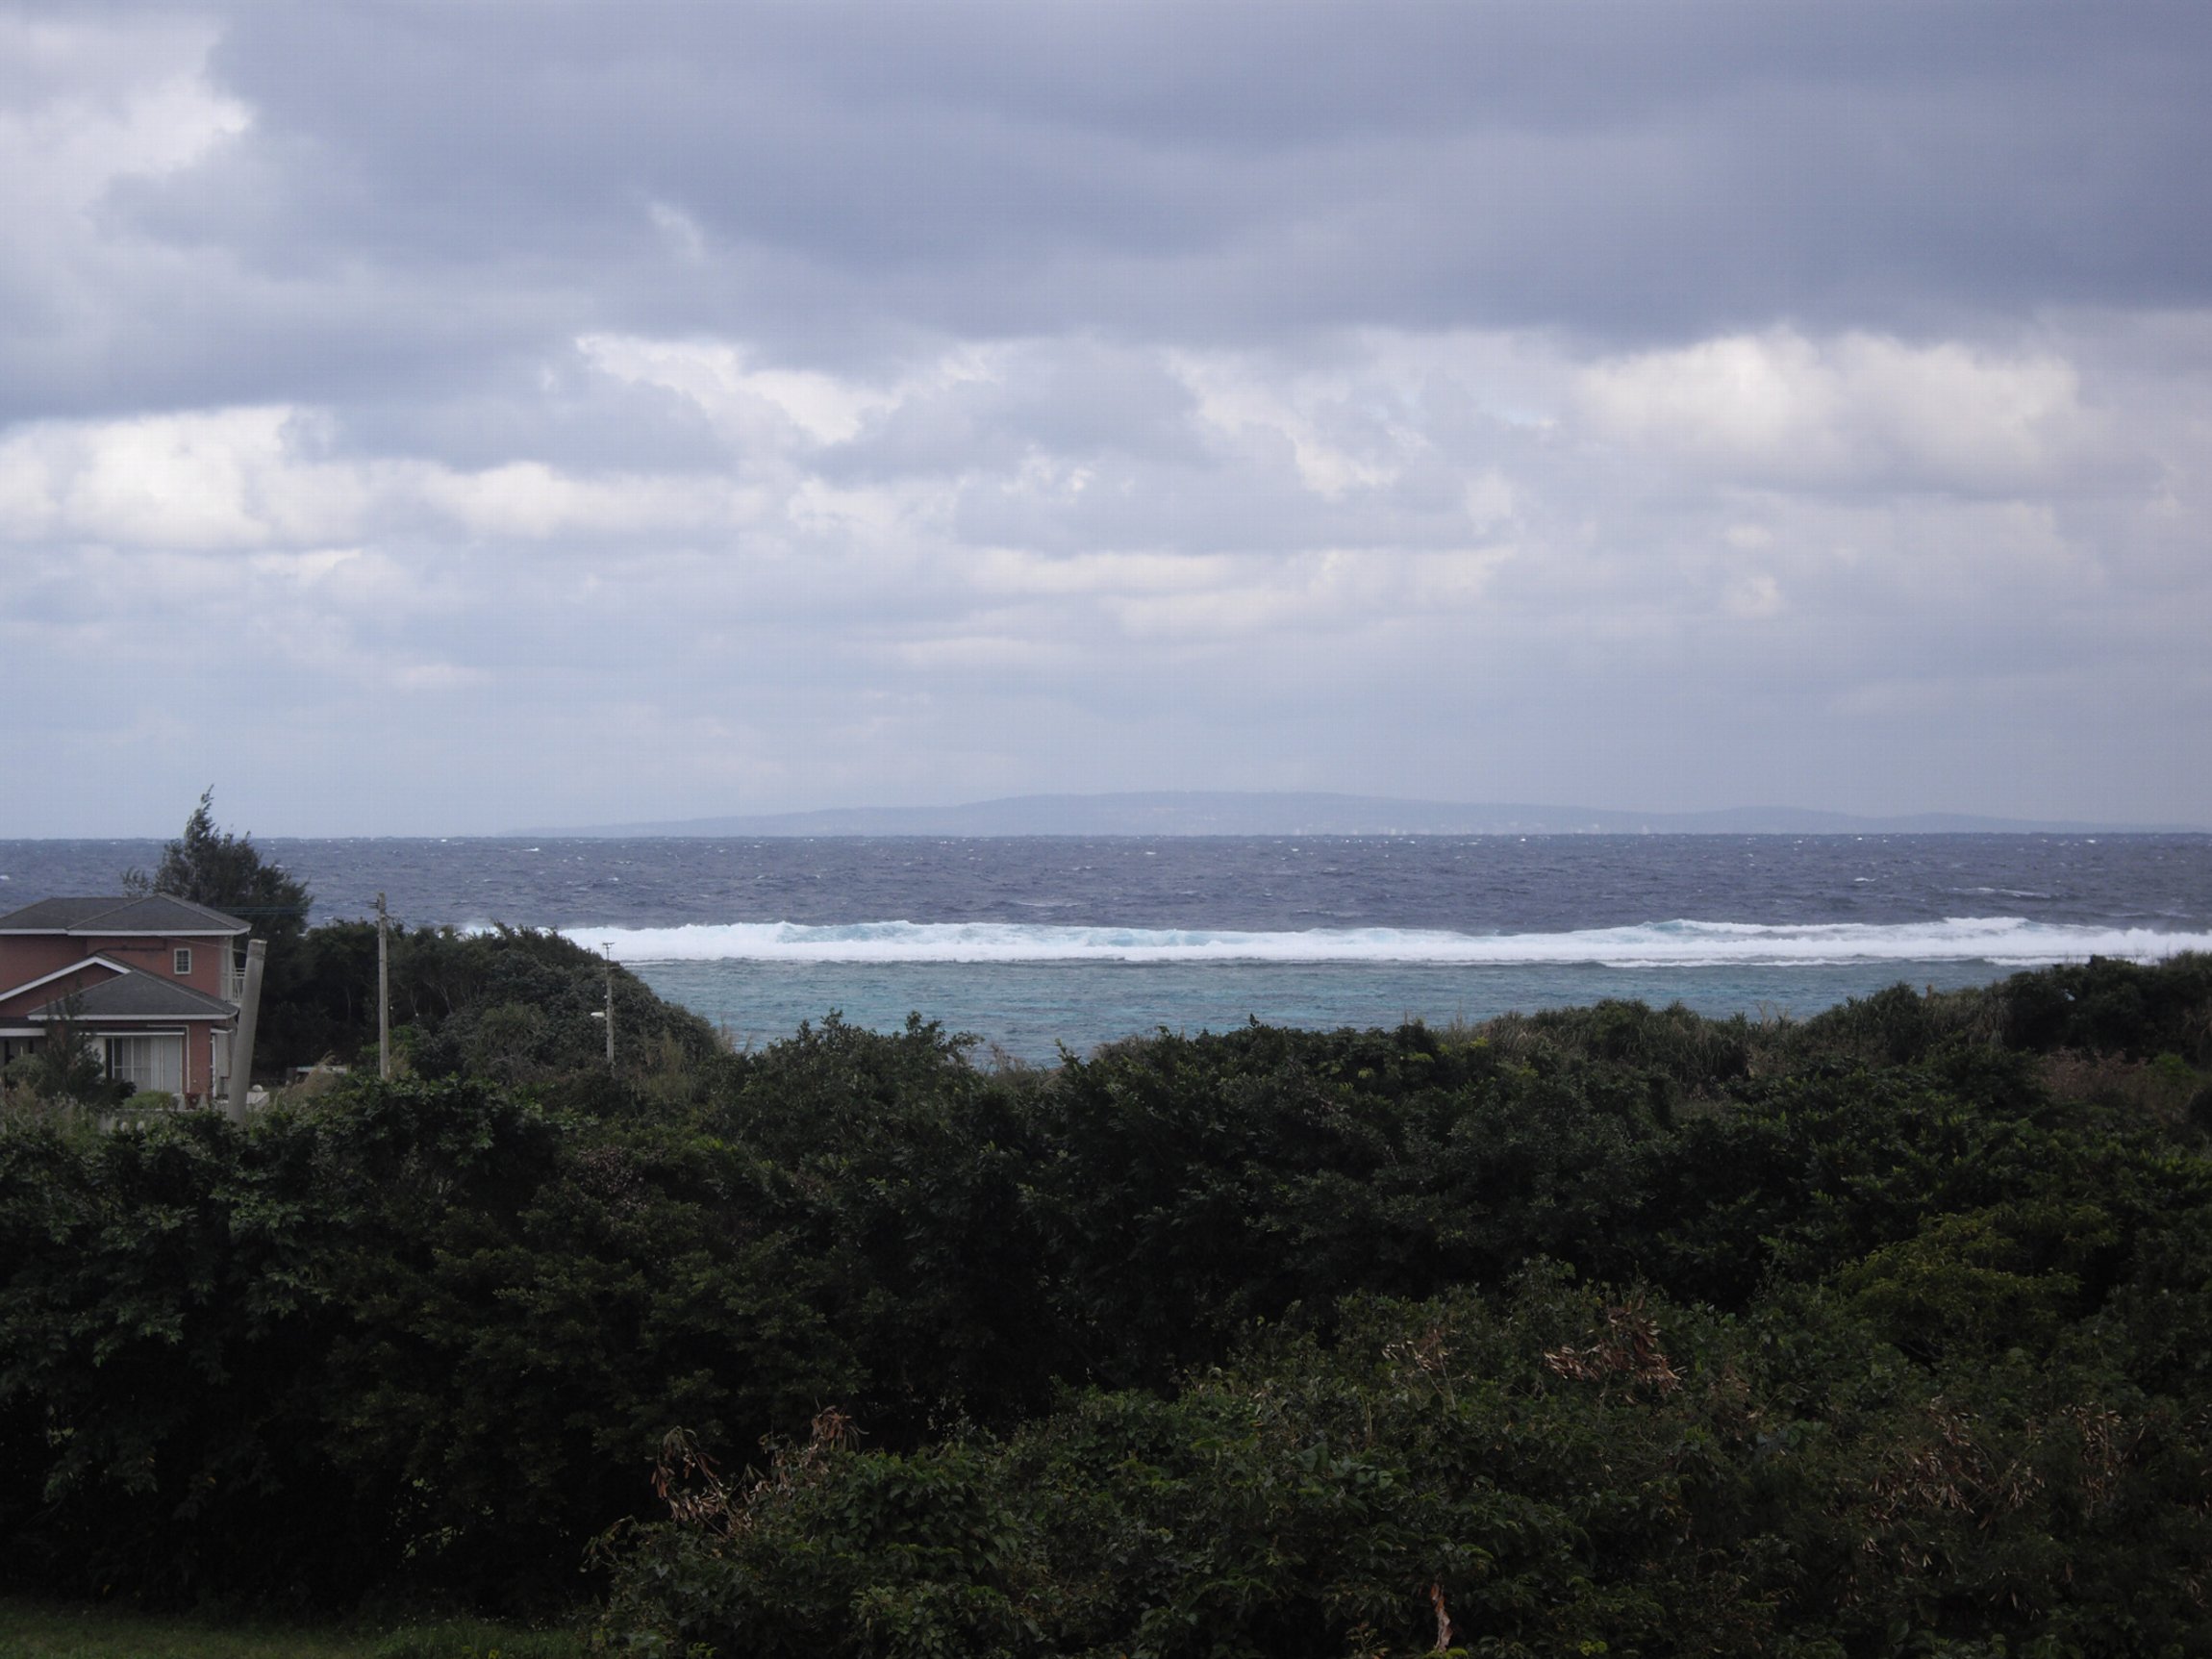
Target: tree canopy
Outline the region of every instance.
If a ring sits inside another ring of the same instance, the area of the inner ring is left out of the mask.
[[[273,943],[294,941],[304,932],[313,898],[308,887],[280,865],[265,860],[247,833],[236,835],[217,829],[212,815],[213,787],[204,792],[179,838],[166,843],[161,862],[150,878],[134,869],[124,880],[134,890],[171,895],[206,905],[250,922],[256,934]]]

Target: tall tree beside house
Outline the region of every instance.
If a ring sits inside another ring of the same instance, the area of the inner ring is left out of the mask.
[[[166,843],[162,860],[151,877],[133,869],[124,878],[128,890],[175,895],[240,917],[251,925],[255,935],[268,942],[272,957],[303,936],[313,900],[307,886],[279,865],[264,860],[248,834],[235,835],[217,829],[212,817],[212,787],[202,794],[180,838]]]
[[[135,869],[125,873],[124,886],[132,892],[170,894],[240,917],[267,943],[255,1069],[258,1075],[278,1076],[290,1065],[319,1057],[314,1053],[297,1054],[295,992],[304,970],[305,939],[313,895],[306,885],[280,865],[264,858],[248,834],[234,835],[217,827],[212,815],[213,787],[204,792],[179,838],[168,842],[152,876]]]

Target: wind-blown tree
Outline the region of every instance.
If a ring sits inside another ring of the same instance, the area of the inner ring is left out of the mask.
[[[125,874],[125,885],[133,891],[174,895],[246,919],[257,936],[268,941],[272,956],[304,934],[313,899],[308,887],[280,865],[264,860],[248,834],[234,835],[217,829],[212,817],[212,787],[203,792],[180,838],[166,843],[162,860],[150,878],[136,869]]]
[[[213,787],[204,792],[179,838],[168,842],[151,877],[137,869],[125,873],[124,886],[133,892],[168,894],[239,917],[267,944],[263,995],[263,1039],[257,1046],[257,1072],[279,1068],[290,1060],[292,1018],[289,1012],[294,986],[303,973],[304,945],[313,896],[307,885],[280,865],[264,857],[248,835],[218,830],[212,816]]]

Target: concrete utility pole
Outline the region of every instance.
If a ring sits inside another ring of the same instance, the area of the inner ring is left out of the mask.
[[[606,1062],[611,1075],[616,1066],[615,1011],[613,964],[610,946],[602,946],[607,955],[606,973],[606,1003],[604,1015],[605,1026]]]
[[[377,986],[379,1039],[379,1080],[389,1080],[390,1073],[389,1001],[388,911],[385,892],[379,892],[376,902],[378,940],[378,975]]]
[[[246,1098],[249,1088],[266,946],[265,942],[255,938],[249,942],[238,1027],[233,1045],[227,1115],[232,1122],[242,1124],[246,1119]]]

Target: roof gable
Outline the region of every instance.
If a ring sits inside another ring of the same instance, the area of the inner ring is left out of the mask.
[[[89,968],[107,968],[113,976],[134,971],[127,966],[96,954],[64,965],[39,976],[0,992],[0,1006],[42,987],[84,971]]]

